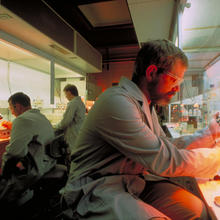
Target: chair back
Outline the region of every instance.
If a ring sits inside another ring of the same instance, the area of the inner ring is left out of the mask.
[[[59,134],[61,135],[57,135],[46,147],[46,151],[47,155],[48,155],[53,158],[55,159],[59,159],[63,157],[67,157],[65,156],[70,153],[68,151],[68,146],[64,139],[64,134]]]

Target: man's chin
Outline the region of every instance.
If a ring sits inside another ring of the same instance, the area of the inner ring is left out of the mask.
[[[165,98],[157,100],[155,103],[160,106],[167,106],[170,102],[172,98],[173,97],[169,98],[166,98],[165,100]]]

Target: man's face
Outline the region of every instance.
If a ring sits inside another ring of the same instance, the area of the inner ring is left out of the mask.
[[[177,60],[172,69],[167,73],[165,72],[158,75],[157,80],[150,85],[149,86],[148,91],[149,89],[150,99],[152,103],[164,106],[170,103],[170,101],[175,94],[180,90],[180,83],[181,79],[183,79],[186,68],[182,63],[181,60]]]
[[[20,115],[21,113],[21,105],[17,103],[14,105],[10,102],[12,101],[9,101],[9,108],[13,116],[14,115],[16,117]]]
[[[65,97],[66,97],[68,101],[72,100],[73,97],[70,91],[64,91],[65,95]]]

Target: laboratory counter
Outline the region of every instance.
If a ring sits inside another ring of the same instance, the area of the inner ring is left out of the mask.
[[[7,137],[3,138],[0,138],[0,168],[1,166],[2,160],[2,156],[5,151],[6,146],[9,144],[10,137],[5,138]],[[0,169],[0,174],[1,172],[1,167]]]

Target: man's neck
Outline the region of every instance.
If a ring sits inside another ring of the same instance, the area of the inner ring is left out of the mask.
[[[151,101],[149,93],[146,82],[145,78],[143,78],[143,79],[138,86],[145,96],[147,100],[149,105],[151,104]]]
[[[73,100],[75,97],[76,96],[71,96],[69,101]]]
[[[21,107],[23,108],[19,110],[21,111],[19,111],[17,116],[18,116],[31,109],[33,109],[29,106],[27,107]]]

